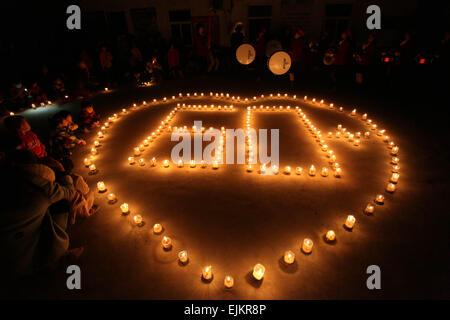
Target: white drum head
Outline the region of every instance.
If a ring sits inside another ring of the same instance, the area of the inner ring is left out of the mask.
[[[244,65],[247,65],[253,62],[255,58],[255,49],[249,44],[242,44],[237,48],[236,53],[236,58],[239,62],[240,63]]]
[[[283,51],[278,51],[273,54],[270,58],[268,62],[268,66],[271,72],[275,74],[276,75],[280,75],[284,74],[290,69],[291,65],[291,59],[288,53],[287,53]]]

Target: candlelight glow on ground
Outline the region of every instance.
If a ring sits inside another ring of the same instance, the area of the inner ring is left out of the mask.
[[[340,252],[352,250],[350,244],[375,235],[366,234],[365,224],[393,202],[401,181],[399,148],[388,131],[358,108],[337,106],[321,99],[274,94],[255,97],[235,97],[227,93],[181,93],[177,95],[136,103],[106,117],[107,123],[95,134],[78,161],[79,169],[87,171],[94,163],[96,172],[88,178],[92,188],[99,186],[98,200],[105,210],[100,219],[111,228],[117,247],[124,241],[131,241],[133,248],[139,247],[136,268],[161,269],[170,274],[172,284],[185,282],[200,290],[224,290],[251,293],[254,298],[272,298],[281,295],[289,284],[291,276],[319,276],[313,269],[329,260],[341,246]],[[171,131],[180,129],[192,132],[193,120],[202,120],[203,131],[211,127],[221,130],[228,128],[280,128],[280,168],[264,167],[259,162],[250,166],[249,161],[257,157],[252,152],[253,141],[246,140],[246,165],[208,164],[188,162],[172,163],[169,152],[177,142],[170,141]],[[278,171],[277,175],[264,175],[260,172],[268,169]]]

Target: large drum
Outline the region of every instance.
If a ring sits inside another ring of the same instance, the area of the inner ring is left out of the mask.
[[[268,62],[268,67],[273,74],[277,75],[281,75],[287,73],[291,66],[291,59],[289,54],[283,51],[278,51],[274,53],[273,53],[269,59]]]
[[[240,63],[244,65],[247,65],[253,62],[255,58],[255,50],[252,45],[248,44],[242,44],[237,48],[236,53],[236,58],[239,62]]]

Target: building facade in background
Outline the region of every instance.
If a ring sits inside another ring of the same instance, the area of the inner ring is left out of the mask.
[[[282,32],[287,27],[294,30],[300,27],[304,30],[307,38],[313,40],[318,40],[325,31],[329,33],[332,38],[337,39],[343,30],[350,28],[355,38],[362,41],[366,38],[369,31],[365,29],[367,15],[366,8],[372,4],[378,4],[382,9],[382,22],[383,36],[379,41],[388,43],[399,37],[400,27],[408,24],[408,19],[416,14],[418,0],[408,0],[405,6],[398,5],[397,1],[380,0],[218,0],[85,0],[81,2],[84,16],[89,31],[99,35],[125,33],[133,34],[137,37],[143,37],[154,34],[158,34],[167,39],[177,39],[187,45],[192,43],[195,30],[199,24],[205,25],[213,43],[222,46],[230,46],[230,36],[236,23],[241,22],[244,26],[244,31],[248,40],[253,40],[262,27],[275,34]]]

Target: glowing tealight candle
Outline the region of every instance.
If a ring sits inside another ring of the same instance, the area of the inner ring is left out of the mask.
[[[364,133],[364,137],[367,138],[371,137],[370,136],[370,131],[369,133],[368,131]]]
[[[177,164],[177,165],[179,168],[183,167],[183,161],[180,159]]]
[[[284,170],[285,175],[286,174],[290,174],[291,172],[291,167],[290,166],[286,166]]]
[[[392,164],[397,165],[399,162],[399,158],[397,157],[393,157],[391,161]]]
[[[108,199],[108,201],[112,202],[116,200],[116,197],[114,193],[109,193],[107,197]]]
[[[354,142],[354,143],[355,146],[359,146],[359,141],[360,143],[359,139],[356,139]]]
[[[99,138],[103,138],[103,132],[102,131],[98,131],[98,133],[97,134]]]
[[[201,164],[200,162],[202,168],[205,168],[207,165],[205,161],[203,160],[201,160]]]
[[[98,153],[96,148],[94,147],[92,148],[91,149],[91,153],[92,155],[96,155]]]
[[[367,113],[366,113],[362,115],[362,120],[367,120]]]
[[[92,173],[96,172],[96,168],[95,164],[91,164],[89,167],[91,173]]]
[[[164,236],[161,242],[164,249],[170,249],[172,245],[172,241],[170,237]]]
[[[211,266],[207,266],[203,268],[202,273],[202,278],[205,280],[211,280],[212,278],[212,268]]]
[[[391,154],[393,155],[397,155],[399,150],[399,147],[398,146],[394,146],[393,148],[392,146]]]
[[[133,220],[136,225],[140,225],[141,224],[143,219],[141,215],[135,215],[133,218]]]
[[[213,169],[218,169],[219,165],[218,166],[218,161],[213,161]]]
[[[287,264],[292,264],[295,260],[295,253],[289,250],[290,251],[286,251],[284,255],[284,262]]]
[[[99,192],[103,192],[106,191],[106,187],[104,182],[103,181],[99,181],[97,184],[97,188]]]
[[[259,263],[255,265],[253,269],[253,277],[257,280],[261,280],[263,277],[265,272],[265,268],[261,263],[260,265]]]
[[[143,142],[144,146],[148,146],[149,144],[149,142],[146,138]]]
[[[89,158],[85,158],[84,161],[84,165],[87,167],[89,167],[91,163],[90,159]]]
[[[130,213],[129,212],[129,205],[126,203],[124,203],[120,205],[121,212],[124,214]]]
[[[309,238],[305,238],[302,245],[302,251],[305,253],[311,253],[312,251],[313,245],[313,241],[310,239]]]
[[[156,159],[154,156],[151,160],[151,164],[152,166],[156,166]]]
[[[393,165],[392,172],[394,173],[398,173],[400,169],[401,168],[397,165],[395,165],[394,167]]]
[[[157,223],[155,224],[154,224],[153,228],[153,232],[156,234],[158,234],[162,232],[163,228],[161,224]]]
[[[168,160],[164,160],[163,162],[163,166],[166,168],[170,167],[169,166],[169,164]]]
[[[396,185],[392,183],[389,183],[386,188],[386,191],[393,193],[396,189]]]
[[[309,170],[309,175],[311,176],[315,176],[316,172],[316,169],[314,165],[311,165],[311,166]]]
[[[128,156],[128,161],[130,165],[135,163],[135,158],[131,156],[129,158]]]
[[[334,231],[333,230],[329,230],[328,232],[327,230],[326,237],[327,241],[330,241],[331,242],[335,240],[336,239],[336,235]]]
[[[370,203],[368,204],[367,205],[364,211],[367,214],[372,214],[374,211],[374,206]]]
[[[94,141],[94,146],[97,147],[100,145],[99,141],[97,140]]]
[[[195,160],[191,160],[190,162],[190,166],[191,168],[195,168],[196,164]]]
[[[183,250],[178,253],[178,258],[180,262],[184,264],[187,263],[188,259],[188,254],[186,250]]]
[[[348,215],[346,221],[345,220],[345,225],[348,229],[352,229],[353,228],[356,221],[355,217],[352,215]]]
[[[303,170],[301,167],[296,167],[296,173],[297,175],[301,175]]]
[[[224,278],[224,286],[227,288],[232,288],[234,285],[234,281],[233,277],[232,277],[228,275]]]
[[[351,116],[355,116],[356,114],[356,109],[353,109],[351,113]]]
[[[145,160],[146,159],[142,158],[140,159],[139,160],[139,165],[141,166],[145,166]]]
[[[399,174],[397,173],[393,173],[390,179],[390,182],[395,183],[397,183],[399,178]]]
[[[140,151],[139,147],[135,147],[134,150],[134,154],[135,156],[139,156],[140,155]]]
[[[106,91],[110,90],[106,87],[103,89]]]
[[[342,174],[342,169],[339,167],[337,167],[334,172],[334,176],[336,177],[340,177]]]
[[[247,172],[252,172],[253,170],[253,168],[251,164],[250,163],[247,167]]]
[[[324,167],[323,167],[321,171],[321,175],[324,177],[327,177],[328,175],[328,169]]]
[[[379,204],[385,203],[384,202],[384,196],[380,194],[378,194],[375,199],[375,202]]]

